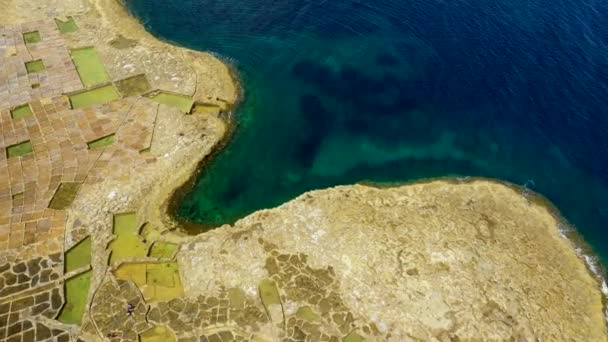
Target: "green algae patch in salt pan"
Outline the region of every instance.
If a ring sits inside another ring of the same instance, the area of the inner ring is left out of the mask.
[[[65,252],[65,272],[68,273],[89,265],[91,261],[91,237],[87,237]]]
[[[176,244],[160,241],[156,241],[153,245],[150,250],[149,256],[152,257],[162,259],[171,259],[175,255],[178,246]]]
[[[304,320],[310,322],[316,322],[321,320],[321,317],[317,314],[308,306],[304,306],[299,308],[296,313],[296,318]]]
[[[30,61],[25,63],[25,66],[28,74],[37,73],[47,70],[42,60],[40,59],[38,60]]]
[[[193,114],[210,114],[215,115],[219,114],[220,110],[221,110],[219,106],[211,104],[200,103],[196,103],[192,111]]]
[[[68,279],[65,283],[65,304],[60,313],[58,319],[62,322],[69,324],[80,324],[86,307],[88,294],[91,280],[92,271],[89,270]]]
[[[157,326],[145,331],[139,335],[140,342],[172,342],[176,341],[176,338],[169,328],[162,326]]]
[[[74,32],[78,30],[78,27],[75,22],[73,18],[74,17],[69,16],[66,21],[63,21],[59,19],[55,18],[55,22],[60,32],[64,34],[66,33],[70,33]]]
[[[193,98],[183,95],[169,92],[165,91],[159,91],[148,95],[149,98],[159,103],[178,108],[184,113],[190,113],[194,104]]]
[[[33,113],[28,103],[20,106],[16,107],[10,111],[12,119],[19,119],[32,116],[34,114]]]
[[[114,214],[113,221],[113,234],[117,236],[110,244],[111,255],[110,256],[110,265],[116,262],[130,258],[145,257],[147,254],[148,247],[139,237],[136,217],[135,213]]]
[[[42,40],[40,35],[39,31],[30,31],[32,32],[27,32],[23,34],[23,38],[25,43],[28,44],[34,44],[39,42]]]
[[[237,309],[241,309],[245,307],[247,298],[246,294],[239,288],[231,288],[229,289],[228,290],[228,296],[229,302],[231,307]]]
[[[353,332],[350,333],[341,340],[344,342],[364,342],[365,340],[366,339],[362,336],[353,331]]]
[[[33,148],[31,142],[29,140],[13,145],[9,146],[6,148],[7,158],[11,158],[25,155],[33,152]]]
[[[114,140],[115,134],[111,134],[87,143],[88,149],[91,150],[106,147],[113,144]]]
[[[64,210],[68,208],[73,202],[78,192],[81,183],[71,182],[67,182],[65,183],[61,183],[58,188],[50,202],[48,207],[51,209],[60,210]]]
[[[95,105],[108,103],[117,100],[121,98],[120,94],[113,85],[108,85],[100,87],[75,93],[68,95],[72,109],[76,109],[90,106]]]
[[[146,275],[146,282],[148,285],[164,287],[172,288],[176,286],[176,281],[174,276],[177,271],[177,265],[172,263],[156,264],[147,264]]]
[[[275,284],[271,279],[265,279],[260,282],[259,287],[259,294],[263,304],[268,308],[270,305],[277,304],[281,305],[280,296],[278,290]]]
[[[157,263],[149,262],[147,263],[123,263],[114,271],[114,275],[118,279],[133,281],[138,287],[142,293],[146,301],[150,302],[155,301],[164,301],[184,296],[184,292],[182,286],[177,263],[173,262],[163,263]]]
[[[85,87],[89,87],[108,82],[110,79],[99,56],[94,47],[84,47],[84,48],[71,49],[70,54],[82,82]]]

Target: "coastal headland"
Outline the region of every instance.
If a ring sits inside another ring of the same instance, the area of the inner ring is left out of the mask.
[[[239,87],[229,67],[211,54],[177,47],[152,37],[116,0],[80,0],[29,2],[21,0],[0,0],[0,199],[0,341],[477,341],[530,340],[553,341],[607,341],[601,282],[588,269],[572,242],[560,234],[561,218],[547,206],[511,186],[483,178],[466,181],[434,180],[386,188],[353,185],[309,192],[276,208],[258,211],[235,223],[195,236],[182,233],[179,223],[167,213],[173,193],[196,173],[202,160],[216,149],[230,128],[221,113],[232,110],[239,98]]]

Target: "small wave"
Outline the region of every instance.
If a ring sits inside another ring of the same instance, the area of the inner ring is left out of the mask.
[[[577,238],[577,229],[564,221],[563,217],[559,217],[560,221],[557,225],[557,229],[560,236],[570,243],[573,247],[576,253],[586,264],[587,268],[599,283],[601,292],[603,297],[604,315],[605,321],[608,322],[608,284],[606,281],[607,274],[598,256],[592,255],[589,247],[585,244],[584,240]]]
[[[584,261],[591,272],[596,278],[600,283],[600,288],[603,295],[604,303],[604,318],[608,323],[608,284],[605,278],[605,273],[598,258],[598,257],[587,254],[581,247],[575,247],[576,252]]]

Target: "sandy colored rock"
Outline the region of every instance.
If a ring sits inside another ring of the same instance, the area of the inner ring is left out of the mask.
[[[0,327],[0,336],[28,341],[35,337],[92,341],[131,341],[157,327],[180,341],[455,341],[564,341],[605,341],[606,329],[599,283],[591,274],[570,243],[558,233],[558,221],[546,207],[506,185],[489,180],[462,182],[434,181],[383,189],[357,185],[309,192],[275,209],[258,211],[236,223],[196,236],[185,235],[167,211],[173,192],[195,173],[200,161],[212,152],[229,131],[219,112],[228,110],[237,100],[238,88],[227,66],[210,54],[176,47],[153,38],[116,0],[0,0],[0,61],[0,80],[9,86],[0,89],[0,123],[4,124],[2,148],[31,138],[35,149],[29,157],[7,160],[0,155],[0,170],[11,177],[0,177],[0,282],[11,287],[0,295],[0,314],[10,309],[9,324],[21,329]],[[83,109],[71,109],[65,93],[84,89],[68,52],[84,46],[94,46],[111,82],[117,84],[123,98]],[[130,263],[140,283],[115,276],[122,264],[108,265],[109,244],[113,239],[113,215],[132,212],[137,228],[130,239],[147,248],[158,243],[173,243],[177,252],[161,256],[132,253],[119,262]],[[68,325],[56,320],[61,305],[71,300],[60,291],[69,275],[91,273],[91,286],[86,298],[76,298],[87,303],[81,324]],[[152,300],[143,295],[144,284],[169,281],[157,268],[177,263],[181,282],[178,296],[161,293]],[[163,90],[193,97],[200,109],[187,116],[180,109],[157,103],[144,95],[149,90]],[[89,235],[92,258],[65,274],[65,251]],[[60,185],[73,182],[81,185],[55,209],[47,208]],[[26,76],[23,63],[39,57],[48,64],[47,77]],[[53,19],[72,16],[79,28],[75,33],[59,33]],[[27,102],[32,108],[32,117],[13,122],[9,109]],[[87,143],[111,135],[115,143],[89,151]],[[41,42],[25,45],[22,33],[39,30]],[[134,309],[132,320],[125,311],[130,303]]]
[[[363,186],[348,186],[308,193],[275,209],[260,211],[240,221],[233,227],[224,227],[201,236],[200,241],[183,248],[178,257],[187,294],[194,295],[210,291],[219,286],[240,287],[248,292],[269,275],[268,259],[275,253],[307,256],[307,262],[312,269],[332,269],[339,284],[339,295],[358,321],[374,323],[381,333],[375,339],[396,341],[417,340],[535,340],[551,341],[566,340],[593,341],[606,340],[602,303],[597,280],[592,277],[568,241],[558,233],[558,222],[544,206],[529,201],[514,189],[491,181],[477,181],[459,184],[442,180],[387,189],[379,189]],[[291,296],[283,290],[284,302]]]

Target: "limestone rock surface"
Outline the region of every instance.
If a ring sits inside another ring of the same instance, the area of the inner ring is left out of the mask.
[[[249,295],[256,295],[256,288],[268,277],[278,285],[285,317],[298,308],[311,307],[329,327],[333,326],[345,333],[353,331],[371,340],[472,341],[508,340],[527,341],[597,341],[606,340],[605,325],[599,284],[576,254],[570,242],[559,234],[557,218],[542,203],[526,198],[516,189],[491,181],[478,180],[470,182],[435,181],[383,189],[359,185],[340,187],[307,193],[275,209],[259,211],[240,221],[233,227],[226,227],[204,234],[181,249],[178,257],[187,296],[194,296],[211,292],[222,287],[240,288]],[[339,329],[345,317],[352,317],[349,329]]]

